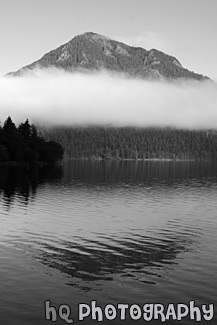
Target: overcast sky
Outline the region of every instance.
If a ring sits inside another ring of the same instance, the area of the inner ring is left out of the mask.
[[[36,0],[0,0],[0,75],[20,68],[38,59],[47,52],[67,42],[75,36],[84,32],[91,31],[134,45],[143,47],[147,49],[156,48],[177,57],[184,67],[199,73],[206,74],[217,81],[217,43],[216,39],[217,21],[216,17],[217,9],[217,0]]]

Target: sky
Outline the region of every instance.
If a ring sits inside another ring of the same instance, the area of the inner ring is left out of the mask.
[[[86,0],[0,0],[0,76],[20,68],[35,61],[51,50],[67,42],[75,36],[88,31],[92,31],[126,43],[130,45],[141,46],[147,49],[155,48],[172,55],[176,56],[183,66],[195,72],[207,75],[217,81],[217,43],[216,39],[217,21],[216,17],[217,5],[217,0]]]

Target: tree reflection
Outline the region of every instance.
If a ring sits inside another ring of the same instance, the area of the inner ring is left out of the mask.
[[[70,183],[72,179],[74,183],[79,182],[77,183],[86,184],[108,186],[115,186],[119,184],[126,184],[130,186],[135,184],[156,185],[166,184],[170,186],[177,183],[200,179],[203,178],[212,177],[216,175],[217,171],[217,165],[215,162],[203,161],[199,162],[193,161],[117,161],[97,161],[73,160],[67,162],[64,167],[64,176],[63,181],[66,183]]]
[[[0,167],[0,189],[1,199],[4,205],[9,208],[13,202],[15,198],[21,202],[25,205],[27,205],[30,199],[34,200],[37,191],[37,187],[41,184],[48,182],[53,182],[58,181],[62,178],[63,174],[62,166],[56,165],[57,166],[34,165],[26,166],[5,166]]]

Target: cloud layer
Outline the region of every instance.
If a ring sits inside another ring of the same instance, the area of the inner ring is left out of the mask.
[[[217,128],[217,85],[211,82],[183,81],[170,82],[160,81],[149,81],[130,78],[126,76],[106,72],[90,73],[72,73],[53,69],[49,70],[37,70],[22,77],[4,77],[0,79],[0,121],[3,122],[9,114],[15,122],[19,123],[27,118],[33,123],[40,123],[52,125],[72,125],[109,124],[117,126],[167,126],[196,129],[201,128]]]

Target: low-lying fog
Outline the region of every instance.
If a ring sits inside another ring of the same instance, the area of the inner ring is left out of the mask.
[[[108,72],[86,73],[79,72],[71,73],[55,69],[48,69],[44,70],[36,70],[21,77],[0,77],[0,120],[2,124],[9,114],[15,122],[19,123],[27,118],[33,123],[40,123],[52,125],[71,125],[80,124],[85,125],[94,124],[109,124],[117,126],[171,126],[189,128],[217,128],[217,85],[210,81],[188,81],[184,80],[172,82],[160,81],[151,81],[130,78],[126,76]]]

